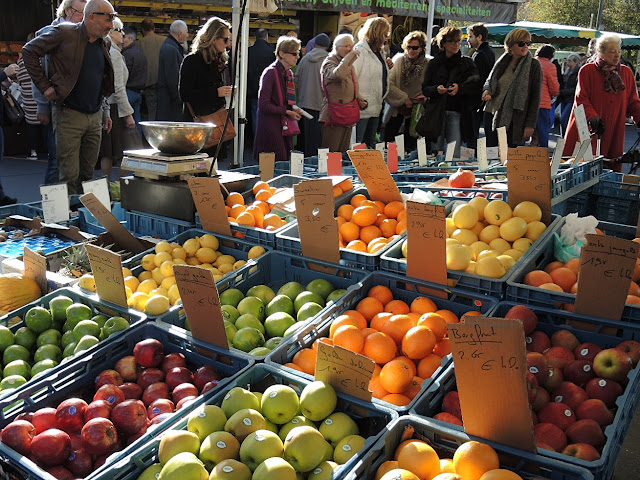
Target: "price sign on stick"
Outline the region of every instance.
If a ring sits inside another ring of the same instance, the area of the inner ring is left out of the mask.
[[[426,140],[424,137],[420,137],[417,141],[417,145],[418,159],[419,166],[426,166],[427,164]]]
[[[188,183],[194,202],[202,223],[202,228],[207,231],[224,235],[231,236],[231,229],[225,207],[225,203],[222,194],[218,178],[208,177],[189,177]]]
[[[445,162],[450,163],[453,161],[455,151],[457,143],[456,141],[452,141],[454,142],[449,142],[446,147],[445,154]]]
[[[398,151],[399,153],[398,146],[394,143],[389,143],[387,150],[387,162],[390,173],[397,173],[398,169]]]
[[[551,175],[553,176],[557,175],[560,163],[562,158],[562,154],[564,149],[565,142],[563,138],[558,138],[557,143],[552,160],[551,167]]]
[[[99,297],[104,300],[126,308],[127,302],[121,258],[120,255],[109,250],[90,244],[84,244],[89,258]]]
[[[394,142],[397,146],[397,150],[398,158],[401,160],[403,160],[405,156],[405,141],[404,134],[399,135],[395,136]]]
[[[34,280],[38,284],[43,295],[48,294],[48,287],[46,275],[47,271],[47,261],[45,257],[25,246],[23,259],[25,276]]]
[[[327,169],[329,176],[343,175],[342,160],[342,153],[338,152],[328,152],[328,158],[327,163],[328,161]]]
[[[538,205],[543,212],[542,221],[548,226],[551,220],[551,175],[548,149],[539,147],[520,147],[513,149],[509,149],[509,161],[507,167],[509,204],[513,208],[522,201],[530,201]]]
[[[508,144],[506,128],[504,127],[498,127],[497,130],[498,138],[499,158],[503,166],[507,162],[508,156],[508,151],[509,147]]]
[[[583,142],[586,140],[590,140],[590,132],[584,108],[584,104],[579,104],[574,110],[574,115],[580,141]]]
[[[275,153],[269,152],[271,153],[259,153],[259,166],[261,174],[261,181],[267,181],[271,180],[274,176],[275,160]]]
[[[586,235],[587,243],[582,249],[580,260],[580,274],[578,278],[578,290],[575,306],[576,313],[616,320],[620,320],[638,256],[639,243],[614,237],[599,235]]]
[[[47,223],[56,223],[69,220],[69,202],[67,184],[65,183],[59,183],[61,184],[49,185],[44,185],[40,186],[40,190],[42,199],[42,204],[44,220]]]
[[[290,169],[291,175],[303,176],[304,172],[304,155],[302,152],[292,151],[290,158]]]
[[[329,148],[318,148],[318,173],[323,174],[328,174],[328,160]]]
[[[320,342],[318,346],[315,374],[315,379],[331,384],[336,391],[348,394],[367,401],[371,401],[372,393],[369,389],[369,384],[375,368],[375,362],[366,356],[354,353],[342,347],[330,345]]]
[[[475,155],[475,151],[474,149],[462,146],[460,149],[460,158],[463,159],[467,160],[474,157]],[[486,144],[486,138],[485,140],[485,146]]]
[[[111,211],[111,202],[110,198],[108,182],[105,176],[99,179],[83,182],[82,183],[83,193],[93,193],[108,210]]]
[[[524,329],[521,321],[513,319],[474,317],[466,316],[463,323],[448,325],[458,390],[464,423],[465,432],[471,435],[477,436],[510,446],[532,452],[536,451],[526,380],[527,365]]]
[[[360,177],[369,191],[372,200],[379,200],[386,203],[396,200],[402,202],[402,198],[398,189],[380,152],[376,150],[352,150],[347,152]]]
[[[482,137],[477,140],[477,148],[478,170],[484,170],[488,168],[488,160],[486,142],[486,137]]]
[[[177,286],[189,323],[193,337],[201,341],[215,345],[228,350],[228,344],[218,292],[211,270],[189,265],[174,265],[174,272]]]

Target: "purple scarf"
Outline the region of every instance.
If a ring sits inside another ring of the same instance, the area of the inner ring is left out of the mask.
[[[602,58],[598,57],[594,63],[597,68],[604,73],[604,88],[607,93],[617,94],[625,90],[625,85],[620,75],[620,63],[614,66],[607,64]]]

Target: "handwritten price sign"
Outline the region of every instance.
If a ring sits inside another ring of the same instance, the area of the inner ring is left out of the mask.
[[[549,226],[551,219],[551,171],[548,148],[535,147],[519,147],[514,149],[509,149],[509,160],[507,166],[509,203],[512,208],[524,201],[530,201],[537,204],[541,209],[543,213],[542,221]]]
[[[408,222],[407,227],[407,249],[408,253],[407,266],[407,273],[409,277],[425,280],[443,285],[447,285],[446,248],[446,210],[444,206],[437,206],[426,203],[421,203],[409,200],[406,205]],[[440,296],[446,296],[445,292],[440,292]],[[429,252],[429,255],[424,255],[424,252]]]
[[[385,162],[381,152],[377,150],[352,150],[347,152],[360,177],[369,191],[372,200],[379,200],[386,203],[393,201],[402,201],[402,198]]]
[[[102,299],[127,308],[127,299],[125,289],[123,272],[122,267],[121,256],[109,250],[86,243],[85,247],[87,251],[96,284],[98,296]]]
[[[217,178],[207,177],[189,177],[188,183],[194,202],[202,223],[202,228],[207,231],[217,233],[224,235],[231,236],[231,230],[219,182]]]
[[[371,401],[372,393],[369,389],[369,384],[375,368],[375,362],[367,357],[357,354],[338,346],[334,346],[319,342],[315,374],[315,379],[331,384],[335,390],[360,398],[367,401]]]

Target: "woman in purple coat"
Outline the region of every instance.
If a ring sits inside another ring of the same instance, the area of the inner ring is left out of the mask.
[[[293,136],[283,136],[282,118],[285,114],[292,120],[300,120],[301,116],[295,104],[295,88],[291,67],[296,64],[300,55],[301,42],[297,38],[283,36],[278,39],[276,47],[276,61],[264,70],[261,77],[258,98],[257,124],[254,145],[254,157],[257,161],[261,152],[274,152],[276,161],[288,161],[290,152],[293,148]]]

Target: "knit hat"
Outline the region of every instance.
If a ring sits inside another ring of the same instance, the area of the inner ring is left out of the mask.
[[[320,33],[322,34],[318,34],[315,38],[315,43],[317,46],[324,47],[328,47],[331,45],[331,41],[329,37],[329,36],[324,33]]]

